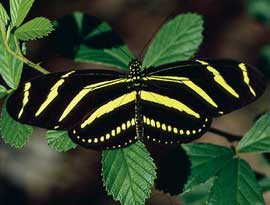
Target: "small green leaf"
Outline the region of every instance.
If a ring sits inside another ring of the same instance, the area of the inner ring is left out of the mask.
[[[22,148],[27,142],[32,133],[32,129],[33,130],[31,126],[25,125],[18,122],[11,118],[6,109],[5,104],[2,109],[1,120],[1,135],[5,142],[17,148]]]
[[[270,26],[270,5],[269,0],[247,0],[247,6],[249,15],[264,23],[266,26]]]
[[[212,205],[228,205],[226,204],[233,205],[261,205],[265,204],[259,184],[256,180],[255,176],[250,167],[246,162],[240,159],[236,158],[230,161],[220,172],[217,177],[211,190],[208,200],[205,204]]]
[[[7,84],[10,88],[15,89],[18,87],[20,80],[23,67],[23,63],[15,58],[15,57],[9,54],[6,49],[3,42],[2,38],[0,36],[0,73],[2,77]],[[16,47],[13,38],[13,34],[12,36],[11,34],[9,43],[12,50],[16,50]]]
[[[203,21],[202,17],[197,14],[190,13],[186,14],[179,15],[164,25],[152,41],[148,49],[143,62],[143,67],[158,66],[163,64],[186,60],[192,57],[197,50],[202,41]]]
[[[182,145],[183,148],[186,152],[189,157],[190,160],[192,165],[191,168],[191,175],[186,185],[185,186],[185,191],[189,191],[192,187],[202,183],[204,183],[209,179],[214,176],[230,161],[234,154],[233,154],[232,150],[228,149],[224,147],[210,144],[193,144],[189,143],[191,144],[186,144]]]
[[[16,27],[19,27],[24,20],[32,6],[35,0],[10,0],[10,12],[12,25]]]
[[[267,112],[267,113],[260,117],[253,126],[244,136],[239,143],[238,147],[237,148],[238,152],[244,153],[249,152],[270,152],[270,113]]]
[[[140,141],[126,148],[108,151],[103,151],[102,160],[102,168],[103,182],[109,194],[113,196],[114,199],[120,201],[122,205],[143,205],[145,201],[150,195],[153,184],[156,177],[156,169],[152,159],[150,156],[143,143]]]
[[[0,4],[0,20],[5,24],[3,25],[7,25],[8,21],[9,21],[9,17],[5,9],[1,3]]]
[[[263,192],[270,191],[270,178],[268,177],[266,177],[262,179],[259,181],[260,188],[261,187]]]
[[[133,56],[131,52],[123,42],[120,37],[116,32],[112,31],[112,29],[107,23],[100,20],[95,17],[86,15],[79,12],[77,12],[70,15],[65,16],[56,23],[56,29],[54,39],[56,47],[60,53],[66,57],[73,59],[80,62],[85,62],[90,63],[101,64],[111,66],[118,68],[128,69],[128,64]]]
[[[46,36],[54,30],[53,27],[52,23],[47,19],[42,17],[38,17],[29,21],[18,28],[15,32],[16,37],[21,40],[24,41],[34,40],[40,38],[42,38]]]
[[[0,85],[0,99],[2,99],[7,93],[7,89],[2,85]]]
[[[48,130],[47,133],[46,138],[48,142],[49,147],[50,147],[59,152],[65,152],[72,149],[75,149],[77,146],[70,138],[67,132],[65,131]]]

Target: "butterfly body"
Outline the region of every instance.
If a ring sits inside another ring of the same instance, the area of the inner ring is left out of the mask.
[[[202,136],[209,128],[213,117],[217,117],[239,108],[257,99],[264,91],[265,83],[261,74],[255,69],[240,62],[231,60],[210,60],[184,61],[142,69],[141,63],[137,60],[132,60],[129,65],[129,72],[102,70],[80,70],[58,73],[54,73],[38,77],[25,83],[12,94],[7,102],[7,110],[14,119],[20,122],[48,129],[67,130],[71,139],[76,143],[87,148],[100,149],[112,149],[125,147],[137,141],[142,140],[166,144],[183,143],[191,141]]]

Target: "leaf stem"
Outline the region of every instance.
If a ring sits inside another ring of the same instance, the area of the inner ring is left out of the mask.
[[[2,36],[4,44],[8,52],[9,53],[19,60],[31,67],[44,74],[48,74],[49,72],[38,64],[33,63],[33,62],[28,59],[22,54],[20,49],[19,46],[17,38],[15,41],[16,36],[15,38],[14,38],[16,46],[19,51],[19,53],[18,54],[11,49],[9,45],[7,35],[4,35],[7,33],[2,31],[4,30],[2,28],[1,30]]]
[[[222,131],[218,129],[211,127],[209,130],[209,132],[211,132],[215,134],[219,135],[226,138],[229,142],[239,141],[242,137],[243,136],[236,135],[229,133],[228,133],[224,131]]]

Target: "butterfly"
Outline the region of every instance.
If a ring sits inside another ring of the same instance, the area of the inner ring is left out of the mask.
[[[35,78],[23,84],[10,96],[7,102],[7,111],[14,119],[22,123],[54,130],[67,130],[72,141],[86,148],[99,149],[114,149],[128,146],[139,140],[165,144],[185,143],[201,137],[210,127],[212,118],[221,116],[232,111],[240,108],[256,100],[263,92],[266,86],[262,74],[254,68],[241,62],[233,60],[201,60],[174,62],[155,67],[143,68],[140,61],[134,59],[129,62],[129,71],[117,71],[94,69],[52,73]]]

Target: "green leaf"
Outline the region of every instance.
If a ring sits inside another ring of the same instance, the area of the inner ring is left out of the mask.
[[[259,181],[260,188],[261,187],[263,192],[270,191],[270,178],[268,177],[266,177],[262,179]]]
[[[24,41],[34,40],[40,38],[42,38],[46,36],[54,30],[53,27],[52,23],[47,19],[42,17],[38,17],[29,21],[18,28],[15,32],[16,37],[21,40]]]
[[[9,17],[5,9],[1,3],[0,4],[0,20],[5,24],[3,25],[7,25],[8,21],[9,21]]]
[[[202,41],[203,21],[201,15],[190,13],[179,15],[164,25],[152,41],[148,49],[143,62],[143,67],[158,66],[163,64],[185,60],[187,60],[192,57],[197,50]]]
[[[56,23],[56,29],[54,39],[55,45],[59,52],[66,57],[73,59],[80,62],[85,62],[90,63],[101,64],[115,67],[120,68],[128,69],[128,63],[133,57],[131,52],[123,42],[120,37],[116,32],[112,31],[112,29],[107,23],[100,20],[95,17],[86,15],[79,12],[77,12],[70,15],[65,16]]]
[[[5,96],[7,95],[7,89],[2,85],[0,85],[0,99],[1,99]]]
[[[6,109],[5,104],[2,109],[1,120],[1,135],[5,142],[17,148],[22,148],[27,142],[32,133],[32,127],[30,126],[19,123],[13,119],[11,117],[8,113]]]
[[[0,73],[2,77],[7,84],[10,88],[15,89],[18,87],[20,80],[23,67],[23,63],[15,58],[15,57],[9,54],[6,49],[3,42],[2,38],[0,36]],[[12,50],[16,50],[16,47],[13,38],[13,34],[12,36],[11,34],[9,43]]]
[[[182,146],[188,155],[192,165],[191,168],[191,175],[188,180],[187,184],[185,186],[185,191],[189,191],[193,188],[192,187],[202,183],[204,183],[209,179],[214,176],[230,161],[234,154],[233,154],[232,150],[228,149],[224,147],[210,144],[195,144],[189,143],[191,144],[183,144]]]
[[[50,147],[59,152],[65,152],[72,149],[75,149],[77,146],[70,138],[67,132],[65,131],[48,130],[47,133],[46,138],[48,142],[49,147]]]
[[[230,161],[220,172],[217,177],[211,190],[209,198],[206,204],[211,205],[228,205],[226,204],[233,205],[261,205],[265,204],[260,187],[256,180],[255,176],[250,167],[246,162],[240,159],[236,158]]]
[[[265,25],[270,26],[270,5],[269,0],[247,0],[247,6],[249,15],[264,23]]]
[[[126,148],[119,149],[107,151],[103,151],[102,160],[102,168],[103,182],[109,194],[112,195],[115,200],[119,200],[122,205],[143,205],[145,200],[150,196],[151,190],[155,180],[156,176],[156,169],[152,159],[150,156],[143,143],[140,141]]]
[[[208,199],[210,191],[213,185],[216,178],[217,177],[212,177],[204,183],[192,187],[192,191],[186,192],[177,196],[177,198],[184,201],[185,203],[183,204],[192,205],[199,205],[206,204],[206,202]]]
[[[16,27],[19,27],[24,20],[32,6],[35,0],[10,0],[10,12],[12,25]]]
[[[253,126],[244,136],[239,143],[238,147],[237,148],[238,152],[244,153],[249,152],[270,152],[270,113],[267,112],[267,113],[260,117]]]

